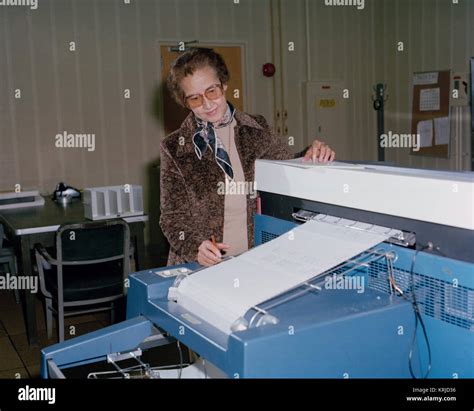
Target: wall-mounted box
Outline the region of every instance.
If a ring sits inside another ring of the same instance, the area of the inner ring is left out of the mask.
[[[119,186],[85,188],[83,195],[84,209],[86,218],[92,220],[98,220],[132,216],[143,215],[143,191],[142,186],[134,185],[123,185]]]

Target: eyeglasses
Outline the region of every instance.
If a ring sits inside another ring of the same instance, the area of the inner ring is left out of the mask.
[[[223,89],[222,84],[215,84],[207,89],[203,94],[197,94],[189,96],[184,98],[184,101],[188,108],[193,109],[202,106],[204,102],[203,96],[210,100],[215,100],[219,98],[223,95]]]

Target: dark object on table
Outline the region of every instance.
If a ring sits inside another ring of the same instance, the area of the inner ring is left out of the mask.
[[[54,192],[53,197],[53,201],[59,202],[62,203],[68,203],[72,202],[73,199],[82,197],[79,190],[69,186],[62,182],[61,182],[56,186],[56,190]]]

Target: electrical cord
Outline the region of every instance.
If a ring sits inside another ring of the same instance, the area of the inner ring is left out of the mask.
[[[178,377],[178,379],[181,379],[182,375],[183,365],[183,355],[181,346],[179,341],[177,341],[177,345],[179,353],[180,363],[180,367]]]
[[[435,248],[432,243],[428,243],[428,244],[417,250],[413,256],[411,264],[410,273],[411,304],[415,315],[415,326],[409,354],[409,370],[412,378],[417,379],[417,378],[413,370],[413,355],[417,336],[418,324],[421,325],[428,352],[428,365],[427,370],[422,379],[426,379],[431,371],[432,365],[432,358],[431,349],[425,325],[422,319],[415,293],[414,274],[414,269],[418,253],[427,249],[431,250],[435,250],[441,253],[438,246]],[[402,298],[408,299],[405,294]]]

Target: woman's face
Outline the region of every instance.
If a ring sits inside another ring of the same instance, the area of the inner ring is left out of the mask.
[[[189,107],[197,117],[205,121],[215,123],[220,121],[224,116],[227,109],[227,105],[225,92],[227,89],[227,84],[223,85],[223,95],[214,100],[210,99],[204,95],[206,91],[216,85],[220,85],[220,82],[215,71],[212,67],[207,66],[198,69],[191,75],[186,76],[181,82],[180,85],[184,93],[185,97],[200,95],[203,100],[203,104],[197,107]]]

